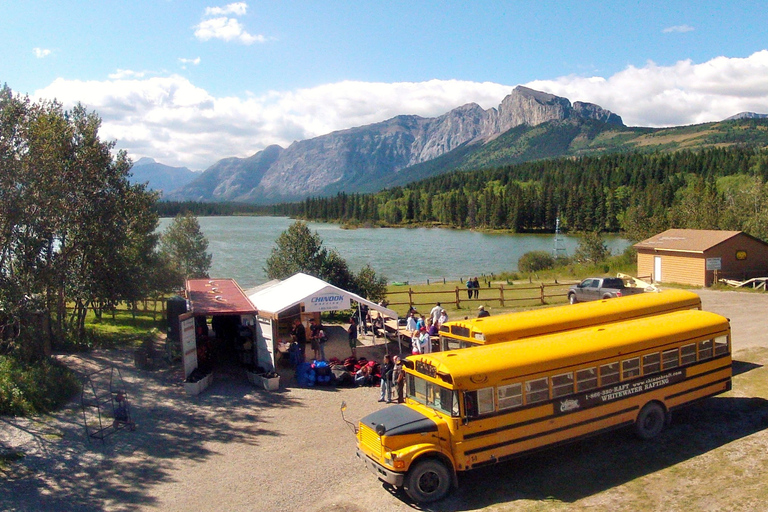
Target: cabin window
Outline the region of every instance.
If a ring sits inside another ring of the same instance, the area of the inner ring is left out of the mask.
[[[603,386],[618,383],[620,379],[619,378],[619,363],[617,362],[612,363],[600,366],[600,385]]]
[[[713,340],[703,340],[698,343],[698,359],[701,360],[712,358],[713,354]]]
[[[678,349],[673,349],[662,352],[662,368],[664,370],[677,367],[679,365],[678,354]]]
[[[498,404],[499,410],[503,410],[516,407],[521,406],[523,402],[522,393],[522,384],[520,383],[504,386],[499,386],[497,390],[498,398]]]
[[[525,392],[526,404],[538,403],[549,399],[549,388],[548,377],[526,381],[525,386]]]
[[[622,380],[630,379],[636,377],[640,375],[640,361],[639,357],[637,358],[633,358],[622,361]]]
[[[719,336],[714,339],[714,355],[721,355],[728,353],[728,336]]]
[[[646,375],[652,374],[660,371],[660,362],[661,360],[660,353],[651,353],[643,356],[642,361],[643,370],[643,374]]]
[[[573,372],[557,375],[552,377],[552,394],[553,398],[564,396],[573,393],[574,387]]]
[[[686,365],[692,363],[696,361],[696,344],[688,344],[690,345],[685,345],[681,347],[681,365]]]
[[[585,391],[596,388],[598,384],[597,379],[597,372],[595,367],[580,370],[576,372],[577,388],[578,392]]]

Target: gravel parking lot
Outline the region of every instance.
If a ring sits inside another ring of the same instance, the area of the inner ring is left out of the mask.
[[[65,357],[67,363],[81,370],[112,364],[120,368],[129,390],[137,430],[117,432],[103,443],[86,439],[78,399],[56,415],[31,419],[0,418],[0,452],[17,452],[25,456],[1,470],[1,510],[90,510],[365,511],[394,511],[414,509],[405,497],[382,485],[356,461],[354,433],[341,419],[339,404],[347,401],[347,417],[353,421],[381,407],[376,388],[301,388],[288,378],[274,394],[252,387],[237,369],[217,374],[211,387],[198,397],[185,396],[179,369],[144,371],[133,368],[133,355],[127,351],[108,351]],[[443,501],[423,510],[703,510],[759,510],[768,505],[768,485],[764,473],[768,443],[768,393],[752,384],[755,379],[765,381],[768,358],[768,294],[698,290],[705,308],[730,318],[733,330],[734,359],[738,361],[733,391],[725,398],[713,398],[680,413],[656,443],[642,443],[622,430],[461,477],[459,489]],[[347,356],[343,329],[335,328],[328,355]],[[385,349],[381,345],[360,350],[361,354],[379,359]]]

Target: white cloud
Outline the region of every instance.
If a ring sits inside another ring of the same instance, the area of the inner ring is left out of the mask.
[[[681,61],[669,66],[659,66],[650,61],[642,68],[631,66],[607,78],[599,77],[562,77],[555,80],[538,80],[525,84],[529,87],[566,97],[573,101],[585,101],[595,103],[621,115],[626,125],[657,127],[692,124],[717,121],[743,111],[768,113],[768,50],[763,50],[744,58],[718,57],[697,65],[689,60]]]
[[[194,65],[195,66],[199,65],[201,61],[201,57],[198,57],[194,59],[184,58],[180,58],[178,59],[181,64],[181,69],[186,69],[188,64]]]
[[[41,59],[46,57],[48,56],[53,52],[49,49],[45,49],[36,47],[34,49],[33,47],[33,52],[36,57],[37,58]]]
[[[255,42],[265,42],[266,38],[262,35],[253,35],[247,32],[241,23],[234,18],[218,17],[205,20],[195,26],[194,36],[202,41],[207,41],[211,39],[220,39],[226,41],[238,41],[244,44],[249,45]]]
[[[662,33],[684,33],[694,31],[694,28],[688,25],[678,25],[674,26],[671,26],[663,29]]]
[[[194,34],[197,39],[203,41],[207,41],[213,39],[220,39],[226,41],[236,41],[248,45],[258,42],[263,43],[268,39],[264,36],[250,34],[240,22],[236,19],[227,15],[240,16],[246,15],[248,5],[244,2],[230,3],[224,7],[207,7],[204,12],[204,17],[208,17],[192,28],[195,28]]]
[[[122,69],[118,69],[113,73],[107,76],[111,79],[116,80],[127,78],[142,78],[147,75],[147,71],[137,71]]]
[[[205,10],[205,16],[218,16],[231,14],[237,16],[241,16],[246,14],[247,8],[247,4],[244,2],[239,2],[235,3],[229,4],[224,7],[207,7]]]
[[[496,107],[515,85],[451,80],[434,80],[423,82],[376,83],[347,81],[288,91],[272,91],[262,95],[246,94],[242,97],[217,97],[180,76],[137,78],[122,78],[87,82],[58,79],[46,88],[35,93],[33,97],[56,98],[69,108],[79,101],[99,113],[103,120],[101,135],[108,140],[114,140],[134,158],[148,156],[166,164],[202,169],[225,157],[251,155],[271,144],[287,146],[294,141],[313,137],[333,131],[382,121],[401,114],[435,117],[466,103],[475,102],[486,108]],[[720,120],[742,111],[768,112],[768,51],[760,51],[746,58],[719,57],[700,64],[682,61],[670,66],[659,66],[651,62],[640,68],[632,66],[608,78],[570,76],[527,83],[528,87],[566,97],[572,101],[592,102],[621,115],[626,125],[634,126],[662,126],[690,124]]]

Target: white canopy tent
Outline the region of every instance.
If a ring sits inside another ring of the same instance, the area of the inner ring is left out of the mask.
[[[354,293],[342,289],[310,275],[298,273],[289,278],[272,284],[263,285],[246,291],[246,295],[258,311],[257,350],[259,367],[275,369],[275,355],[280,314],[292,308],[298,307],[304,322],[303,314],[339,310],[351,309],[351,301],[363,304],[396,320],[398,316],[395,311],[370,301]]]

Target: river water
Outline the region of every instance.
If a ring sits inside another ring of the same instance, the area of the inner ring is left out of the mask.
[[[540,250],[552,253],[555,248],[555,236],[532,234],[489,234],[472,231],[436,228],[372,228],[342,229],[339,225],[309,222],[311,232],[317,232],[326,248],[334,248],[346,260],[351,270],[357,272],[368,262],[378,275],[384,275],[390,282],[423,282],[441,279],[456,280],[487,274],[516,271],[519,258],[526,252]],[[200,228],[209,241],[209,251],[213,256],[210,276],[218,278],[234,278],[244,290],[268,281],[264,267],[278,236],[289,227],[293,220],[282,217],[236,217],[199,217]],[[628,241],[617,237],[606,238],[606,244],[614,255],[627,248]],[[561,235],[558,246],[564,248],[566,254],[573,255],[579,238]],[[164,229],[172,220],[161,218],[160,229]]]

